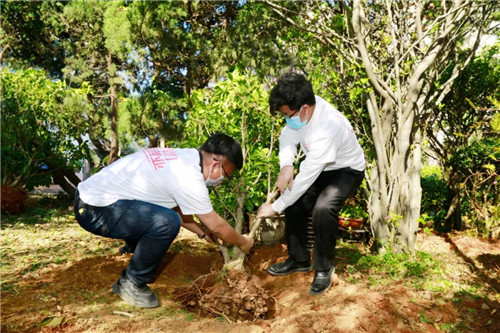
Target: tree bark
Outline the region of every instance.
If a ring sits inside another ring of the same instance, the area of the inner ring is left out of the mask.
[[[63,169],[63,174],[68,181],[75,187],[81,182],[80,178],[77,176],[73,170],[66,168]]]
[[[117,160],[118,156],[119,149],[118,132],[118,108],[117,89],[116,85],[113,81],[115,78],[115,71],[112,59],[111,53],[107,50],[106,56],[108,71],[110,74],[109,84],[110,86],[109,90],[110,98],[110,114],[111,122],[110,126],[111,128],[112,138],[110,146],[110,150],[108,162],[108,165],[112,163]]]
[[[64,170],[59,169],[57,169],[52,171],[52,175],[56,184],[57,184],[71,197],[69,198],[74,198],[74,197],[76,190],[76,186],[74,185],[66,179]]]
[[[460,180],[456,177],[452,175],[449,179],[448,186],[450,190],[451,194],[451,199],[449,208],[445,217],[444,226],[446,231],[458,230],[462,230],[461,208],[461,187]]]

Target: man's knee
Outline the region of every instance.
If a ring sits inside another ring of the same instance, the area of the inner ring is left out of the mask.
[[[174,221],[172,227],[175,234],[176,236],[179,233],[181,225],[181,220],[179,216],[180,215],[175,214],[174,219]]]
[[[179,233],[181,225],[181,220],[178,214],[170,210],[159,215],[154,219],[156,220],[151,231],[156,235],[160,235],[167,238],[174,237]]]
[[[316,213],[332,213],[330,212],[338,213],[340,210],[343,204],[343,200],[339,198],[333,198],[320,197],[316,202],[313,210],[313,214]]]
[[[180,216],[176,213],[172,213],[174,214],[169,214],[169,223],[171,230],[171,232],[175,235],[177,235],[179,233],[181,225],[181,220]]]

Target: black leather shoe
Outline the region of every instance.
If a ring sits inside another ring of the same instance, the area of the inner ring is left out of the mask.
[[[312,285],[311,286],[310,293],[314,295],[317,295],[325,293],[332,285],[332,277],[335,272],[335,268],[333,265],[330,270],[324,271],[316,271],[315,274]]]
[[[294,272],[312,272],[312,267],[310,263],[299,263],[288,257],[284,262],[278,263],[271,265],[268,269],[268,273],[275,276],[282,276],[287,275]]]

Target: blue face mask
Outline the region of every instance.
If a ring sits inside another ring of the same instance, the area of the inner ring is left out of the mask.
[[[300,129],[306,125],[307,123],[308,109],[306,114],[306,118],[304,121],[301,121],[300,116],[300,111],[298,115],[290,118],[286,117],[285,120],[288,126],[293,129],[297,130]]]

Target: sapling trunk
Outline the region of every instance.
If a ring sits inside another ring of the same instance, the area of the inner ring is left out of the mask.
[[[232,258],[235,258],[229,262],[225,264],[223,270],[237,270],[244,271],[244,262],[246,255],[243,251],[236,247],[235,246]],[[262,221],[262,218],[256,218],[255,222],[251,229],[249,233],[249,237],[254,238],[257,231]],[[275,186],[274,190],[267,195],[266,203],[270,203],[275,198],[278,193],[278,191]]]

